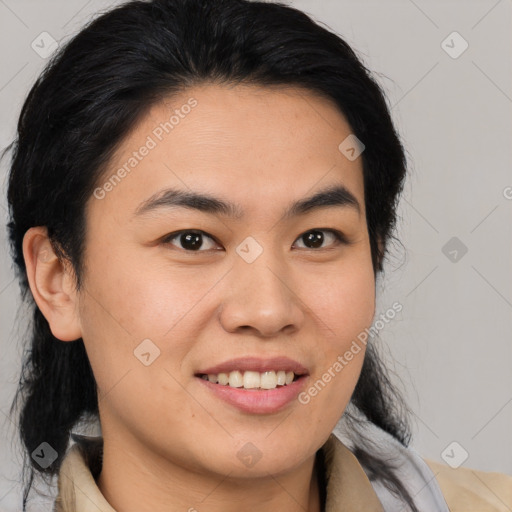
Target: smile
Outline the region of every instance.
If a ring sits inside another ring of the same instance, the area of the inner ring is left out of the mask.
[[[240,388],[257,390],[266,389],[274,389],[280,386],[289,385],[300,376],[291,371],[267,371],[263,372],[249,371],[243,372],[236,370],[229,373],[209,374],[203,374],[199,377],[212,383],[235,388]]]

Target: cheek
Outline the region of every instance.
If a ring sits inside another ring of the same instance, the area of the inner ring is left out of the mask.
[[[194,413],[190,407],[195,404],[184,396],[179,383],[182,379],[180,364],[190,349],[195,330],[191,330],[190,318],[204,291],[189,286],[191,281],[165,275],[163,269],[157,272],[139,271],[130,272],[128,267],[118,266],[103,279],[89,280],[81,307],[81,313],[83,338],[99,392],[100,409],[107,424],[112,421],[112,415],[122,418],[122,422],[143,430],[137,419],[143,416],[150,425],[157,426],[165,416],[167,429],[172,419],[178,426],[181,420],[176,419],[172,411],[180,410],[183,418],[191,418]],[[143,352],[149,352],[150,363],[146,366],[143,362]],[[152,279],[150,275],[160,275],[160,279]],[[194,329],[199,328],[196,321]],[[143,351],[138,347],[145,347]]]
[[[338,351],[344,350],[347,343],[371,325],[375,312],[375,282],[371,265],[364,264],[365,258],[356,264],[342,266],[319,278],[317,277],[316,282],[309,282],[306,286],[310,291],[306,296],[308,305],[317,316],[319,320],[319,325],[330,339],[330,345]]]
[[[315,339],[318,349],[316,354],[317,364],[309,384],[304,393],[298,397],[300,403],[310,411],[309,418],[318,418],[318,428],[333,428],[347,406],[358,380],[366,351],[366,330],[371,326],[375,311],[375,282],[371,265],[362,263],[367,260],[363,257],[358,264],[343,267],[319,280],[314,294],[310,293],[308,305],[317,319],[316,332],[320,333]]]
[[[88,324],[101,325],[101,329],[94,329],[100,334],[106,329],[112,333],[113,329],[123,337],[127,334],[135,341],[147,338],[158,340],[164,339],[170,332],[180,330],[181,320],[188,315],[201,300],[207,290],[214,285],[218,275],[202,273],[170,264],[152,264],[147,261],[130,258],[129,254],[112,261],[95,262],[90,268],[104,269],[108,267],[108,272],[100,272],[88,281],[84,312]]]

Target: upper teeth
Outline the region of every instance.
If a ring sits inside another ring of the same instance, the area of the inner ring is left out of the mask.
[[[273,389],[280,385],[287,385],[294,381],[295,374],[291,371],[268,371],[260,373],[255,371],[247,371],[243,372],[237,371],[233,371],[229,373],[225,373],[202,375],[202,378],[211,382],[238,388],[243,387],[246,389],[260,388],[265,389]]]

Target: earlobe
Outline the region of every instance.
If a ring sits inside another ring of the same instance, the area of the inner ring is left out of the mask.
[[[74,275],[68,262],[61,261],[56,254],[49,239],[46,227],[40,226],[31,228],[24,234],[23,245],[23,252],[29,285],[33,296],[36,303],[48,322],[53,335],[61,341],[73,341],[81,337],[81,330],[78,313],[78,295],[74,287]]]

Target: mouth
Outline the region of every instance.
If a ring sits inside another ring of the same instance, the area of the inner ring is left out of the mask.
[[[307,384],[309,375],[309,371],[301,364],[287,357],[278,357],[263,359],[255,357],[242,357],[199,370],[195,376],[204,388],[206,392],[228,404],[246,413],[257,414],[271,414],[276,413],[291,405]]]
[[[304,376],[308,375],[308,370],[300,363],[285,356],[275,357],[265,359],[247,356],[230,360],[201,370],[194,375],[211,383],[234,388],[240,388],[258,390],[267,390],[287,386],[298,380]]]
[[[228,373],[226,372],[203,374],[196,374],[196,376],[212,383],[233,388],[241,388],[254,391],[270,390],[288,386],[299,379],[304,377],[304,374],[299,375],[292,371],[277,370],[272,370],[263,372],[234,370]]]

